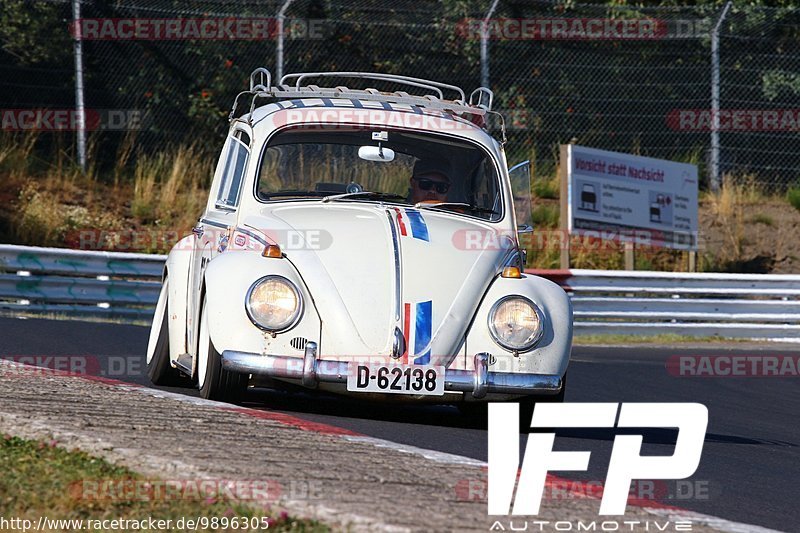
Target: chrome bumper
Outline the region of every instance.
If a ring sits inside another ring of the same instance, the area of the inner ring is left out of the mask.
[[[319,382],[336,383],[347,383],[348,362],[318,360],[317,355],[317,343],[308,341],[303,358],[257,354],[227,350],[221,354],[223,367],[229,371],[280,378],[300,380],[303,386],[314,389]],[[481,353],[474,356],[474,371],[447,369],[445,379],[445,391],[471,393],[473,398],[479,399],[490,393],[530,395],[554,395],[559,393],[562,387],[561,377],[557,375],[492,372],[488,370],[490,354]]]

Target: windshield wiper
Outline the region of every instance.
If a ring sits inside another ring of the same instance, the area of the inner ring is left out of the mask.
[[[406,197],[397,194],[369,191],[359,191],[361,192],[346,193],[334,195],[330,195],[323,198],[322,202],[327,202],[345,199],[357,199],[362,197],[366,197],[366,199],[389,200],[401,200],[406,201]]]
[[[467,203],[453,202],[440,202],[438,203],[418,203],[414,205],[415,208],[420,209],[434,209],[438,208],[447,209],[455,209],[453,210],[464,209],[475,213],[488,214],[499,214],[492,209]]]

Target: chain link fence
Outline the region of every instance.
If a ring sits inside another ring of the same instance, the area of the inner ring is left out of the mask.
[[[495,107],[507,117],[509,161],[533,159],[536,177],[554,175],[559,143],[575,142],[586,146],[695,163],[707,179],[717,167],[720,177],[753,181],[776,193],[798,182],[800,153],[800,9],[756,7],[721,3],[698,6],[642,7],[533,0],[522,1],[336,0],[220,1],[120,0],[111,3],[81,0],[81,22],[72,21],[72,2],[1,0],[0,105],[3,109],[70,108],[75,106],[73,36],[82,34],[86,109],[119,111],[118,115],[104,115],[91,135],[102,148],[93,151],[93,158],[114,159],[115,143],[132,134],[141,150],[154,150],[166,144],[197,142],[215,151],[226,128],[226,118],[235,94],[246,88],[248,75],[258,65],[277,71],[282,56],[283,72],[336,70],[388,72],[435,79],[471,89],[486,81],[495,94]],[[117,120],[117,128],[101,122]]]

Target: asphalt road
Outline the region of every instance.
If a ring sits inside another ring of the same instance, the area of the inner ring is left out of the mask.
[[[800,393],[798,378],[677,378],[666,371],[665,362],[671,355],[755,354],[793,354],[768,345],[751,347],[715,345],[701,348],[679,349],[644,347],[575,347],[569,373],[568,402],[701,402],[709,408],[710,419],[702,461],[690,483],[665,482],[656,486],[656,494],[665,503],[732,520],[788,531],[800,531],[800,510],[796,480],[800,478],[800,425],[797,421]],[[458,414],[454,408],[439,406],[405,406],[363,403],[303,393],[293,394],[260,390],[249,397],[249,405],[273,409],[312,421],[321,422],[390,441],[486,460],[486,431]],[[61,356],[60,364],[71,360],[115,379],[149,385],[144,370],[144,354],[150,328],[133,326],[65,321],[0,318],[0,356]],[[557,473],[564,478],[603,481],[615,432],[610,430],[561,430],[555,449],[592,451],[588,473]],[[667,430],[645,430],[645,454],[670,455],[674,446],[674,432]],[[193,389],[176,389],[184,393],[197,395]]]

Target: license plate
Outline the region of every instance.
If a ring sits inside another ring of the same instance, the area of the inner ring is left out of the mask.
[[[351,363],[348,366],[347,391],[370,392],[420,395],[444,395],[445,370],[444,366],[392,365],[367,364]]]

